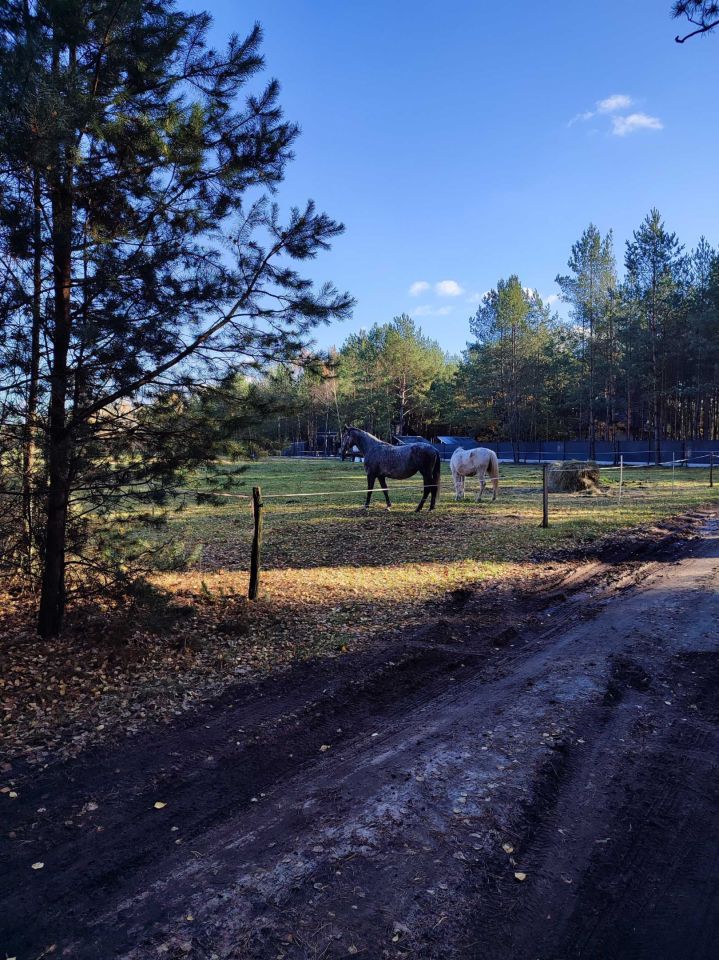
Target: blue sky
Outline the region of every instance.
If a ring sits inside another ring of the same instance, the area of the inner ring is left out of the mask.
[[[347,226],[345,235],[310,267],[311,274],[350,291],[358,299],[353,320],[318,331],[320,346],[339,345],[348,333],[408,311],[447,351],[463,349],[477,297],[512,272],[545,297],[558,294],[553,278],[565,269],[571,245],[592,220],[603,232],[613,227],[620,265],[625,242],[652,206],[658,206],[668,226],[690,247],[703,235],[719,245],[719,36],[696,39],[682,46],[673,43],[680,24],[669,17],[670,0],[603,0],[599,3],[521,1],[515,4],[446,0],[365,0],[361,3],[326,0],[208,0],[187,6],[206,9],[214,16],[213,39],[218,46],[230,32],[245,33],[256,19],[264,26],[267,73],[280,79],[285,115],[299,123],[303,131],[279,198],[286,205],[310,199]]]

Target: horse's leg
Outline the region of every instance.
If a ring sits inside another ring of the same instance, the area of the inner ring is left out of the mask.
[[[496,501],[497,497],[498,485],[498,478],[492,478],[493,493],[492,502]]]
[[[478,470],[478,478],[480,482],[480,488],[479,493],[476,499],[479,503],[482,499],[486,483],[485,480],[485,474],[484,470]]]
[[[429,510],[431,511],[435,509],[435,505],[438,492],[438,487],[433,478],[431,478],[430,491],[430,503]]]
[[[391,503],[386,482],[386,479],[384,475],[380,475],[378,479],[381,486],[383,490],[388,510],[391,509]]]
[[[423,474],[423,478],[424,488],[422,497],[416,511],[417,512],[421,511],[427,498],[435,488],[431,485],[433,484],[431,473],[428,477]],[[431,501],[430,510],[434,505],[434,497]]]
[[[370,501],[374,484],[376,479],[376,473],[367,474],[367,490],[366,501],[364,507],[365,510],[369,509]]]
[[[428,483],[428,479],[423,475],[423,479],[424,485],[423,494],[421,499],[417,507],[415,512],[421,511],[426,500],[430,492],[430,488]]]
[[[455,499],[458,501],[464,498],[464,486],[465,480],[463,475],[459,473],[453,473],[453,480],[455,491]]]

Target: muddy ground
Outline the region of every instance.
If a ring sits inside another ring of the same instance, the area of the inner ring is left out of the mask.
[[[555,577],[539,591],[498,589],[452,594],[424,630],[390,638],[380,650],[295,667],[250,686],[237,687],[174,726],[138,735],[17,779],[16,797],[1,796],[0,955],[26,960],[49,956],[94,960],[164,958],[295,960],[310,958],[491,958],[541,960],[717,957],[719,924],[719,523],[707,514],[691,516],[647,542],[621,541],[581,560],[557,560]]]

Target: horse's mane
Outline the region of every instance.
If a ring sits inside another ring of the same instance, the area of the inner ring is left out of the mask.
[[[346,428],[348,433],[355,432],[363,435],[381,443],[385,442],[378,437],[372,434],[368,431],[353,426],[349,426]]]

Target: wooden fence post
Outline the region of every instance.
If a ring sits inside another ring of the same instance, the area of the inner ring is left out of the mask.
[[[712,451],[710,454],[710,463],[709,482],[709,486],[713,488],[713,476],[714,458],[714,454]]]
[[[250,575],[248,596],[251,601],[257,599],[258,594],[260,571],[263,524],[261,492],[261,487],[253,487],[252,498],[254,525],[254,531],[251,551],[250,568]]]
[[[543,466],[543,512],[542,527],[547,529],[548,525],[548,464],[544,463]]]
[[[620,460],[619,471],[620,469],[619,478],[619,505],[621,505],[623,486],[623,480],[624,464],[623,455],[620,455]]]

